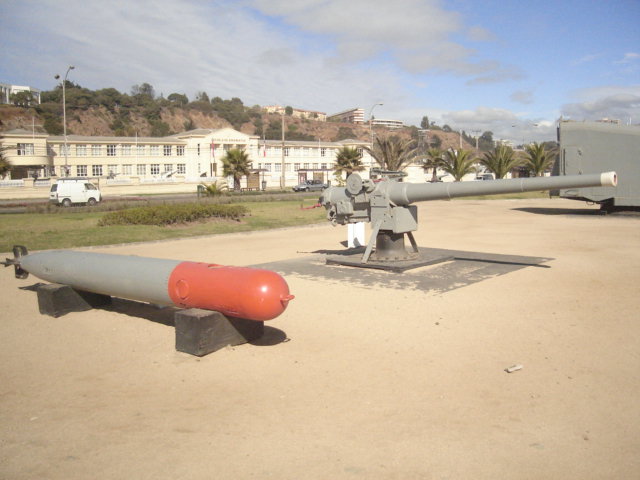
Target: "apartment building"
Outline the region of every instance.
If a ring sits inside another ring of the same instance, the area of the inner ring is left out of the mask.
[[[327,118],[328,121],[335,121],[347,123],[362,124],[364,123],[364,110],[361,108],[355,108],[336,113],[329,116]]]

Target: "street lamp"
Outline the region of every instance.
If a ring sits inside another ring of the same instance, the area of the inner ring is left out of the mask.
[[[63,97],[63,128],[65,151],[65,176],[69,176],[68,157],[67,133],[66,130],[66,84],[67,78],[69,71],[74,69],[74,66],[69,66],[65,74],[64,79],[62,83]],[[61,75],[55,75],[55,79],[59,79]]]
[[[370,132],[371,144],[371,150],[373,150],[373,133],[372,128],[373,110],[374,110],[376,106],[383,106],[383,103],[376,103],[374,104],[373,104],[370,110],[369,119]],[[373,159],[371,163],[373,166]]]

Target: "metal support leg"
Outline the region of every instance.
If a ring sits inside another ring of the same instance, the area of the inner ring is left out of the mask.
[[[383,221],[379,220],[374,226],[366,249],[364,253],[362,258],[361,263],[367,263],[372,252],[373,247],[375,240],[376,242],[377,235],[379,231]]]
[[[406,232],[407,237],[408,237],[412,247],[414,253],[419,253],[419,251],[417,243],[412,233],[413,232]]]

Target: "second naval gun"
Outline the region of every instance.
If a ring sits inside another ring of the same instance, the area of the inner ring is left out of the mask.
[[[446,199],[469,196],[602,186],[617,186],[617,176],[615,171],[595,174],[549,177],[520,178],[486,181],[434,183],[405,183],[396,175],[385,175],[380,179],[366,179],[355,173],[350,175],[347,179],[345,187],[330,187],[323,191],[319,203],[327,209],[327,218],[334,224],[346,225],[361,222],[372,222],[372,232],[361,261],[365,265],[370,258],[378,262],[388,262],[412,260],[420,254],[412,232],[418,229],[417,207],[413,203],[422,201]],[[405,234],[411,243],[412,251],[408,252],[405,248]]]

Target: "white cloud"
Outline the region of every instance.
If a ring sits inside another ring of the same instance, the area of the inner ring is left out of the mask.
[[[547,141],[555,139],[555,122],[539,119],[531,119],[506,109],[486,107],[479,107],[474,110],[464,110],[445,113],[441,115],[442,124],[447,124],[455,130],[463,130],[468,133],[476,131],[492,131],[494,139],[508,139],[517,144],[534,141]]]
[[[621,59],[614,62],[616,64],[629,64],[633,62],[638,61],[640,58],[640,54],[633,52],[627,52],[629,53],[625,53],[624,57]]]
[[[480,61],[475,50],[453,39],[458,36],[465,36],[473,42],[494,40],[494,35],[486,29],[476,26],[466,28],[459,14],[444,8],[439,0],[396,0],[392,3],[385,0],[309,0],[293,2],[289,0],[251,0],[250,4],[265,15],[272,16],[304,33],[323,36],[332,47],[332,51],[340,62],[378,61],[382,58],[395,64],[410,73],[439,72],[471,77],[482,76],[471,80],[476,83],[487,83],[521,78],[522,73],[513,67],[503,66],[497,61]]]
[[[532,104],[534,99],[532,91],[517,91],[511,94],[510,99],[514,102],[525,104]]]
[[[616,86],[605,86],[578,90],[574,94],[578,101],[572,103],[566,104],[561,108],[562,115],[575,120],[599,120],[603,118],[610,118],[625,121],[631,120],[634,123],[640,123],[640,85],[626,87]]]

